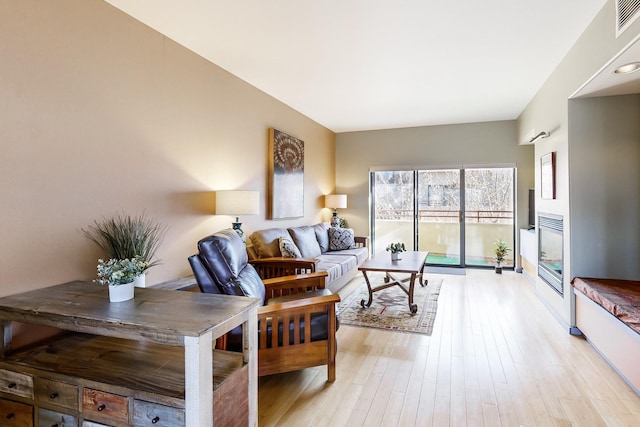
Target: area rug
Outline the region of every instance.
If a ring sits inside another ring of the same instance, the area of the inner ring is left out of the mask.
[[[439,278],[429,278],[428,286],[423,287],[416,283],[414,290],[414,303],[418,305],[418,310],[416,314],[411,314],[408,305],[408,296],[397,285],[374,293],[372,305],[368,308],[362,308],[360,304],[361,300],[368,300],[368,293],[366,284],[363,279],[361,284],[356,287],[350,294],[343,298],[337,307],[337,313],[341,324],[363,327],[367,327],[387,330],[431,335],[436,315],[438,297],[443,280]],[[383,283],[384,274],[369,275],[373,287],[377,287]]]

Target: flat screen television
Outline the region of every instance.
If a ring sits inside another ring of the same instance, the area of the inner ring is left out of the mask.
[[[535,227],[535,222],[536,218],[535,209],[535,189],[529,189],[529,195],[528,210],[529,208],[528,217],[528,225],[530,229],[536,228]]]

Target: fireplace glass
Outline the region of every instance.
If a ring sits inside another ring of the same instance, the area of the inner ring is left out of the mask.
[[[546,215],[539,215],[539,227],[538,232],[539,238],[538,271],[538,275],[555,290],[561,295],[563,294],[563,221],[562,217]]]

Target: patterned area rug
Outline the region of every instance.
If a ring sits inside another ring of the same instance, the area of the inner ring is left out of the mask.
[[[375,328],[396,331],[431,335],[436,314],[438,297],[443,280],[438,278],[429,277],[428,286],[422,287],[416,283],[414,290],[414,303],[418,305],[418,310],[416,314],[411,314],[408,305],[408,296],[397,285],[374,293],[372,305],[368,308],[362,308],[360,304],[361,299],[368,300],[367,286],[364,280],[347,296],[337,305],[337,311],[340,323],[346,325]],[[384,274],[369,275],[373,288],[383,283]]]

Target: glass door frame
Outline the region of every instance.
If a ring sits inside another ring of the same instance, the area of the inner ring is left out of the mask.
[[[375,173],[382,172],[413,172],[413,189],[412,193],[413,201],[413,250],[417,250],[419,235],[419,184],[418,175],[420,171],[451,170],[456,169],[460,171],[459,180],[459,222],[460,258],[458,264],[426,263],[430,266],[457,268],[471,267],[476,268],[493,268],[493,264],[485,266],[473,264],[467,264],[466,255],[466,229],[467,225],[466,218],[466,185],[465,170],[470,169],[481,169],[485,168],[508,169],[512,169],[512,198],[513,198],[511,231],[512,237],[510,244],[515,249],[517,217],[517,184],[516,180],[517,174],[516,164],[492,164],[490,165],[463,165],[434,167],[398,168],[370,168],[369,173],[369,226],[371,237],[372,251],[374,251],[376,238],[375,215],[376,202],[375,195]],[[513,262],[515,267],[515,253],[512,252]],[[514,268],[509,265],[506,269]]]

